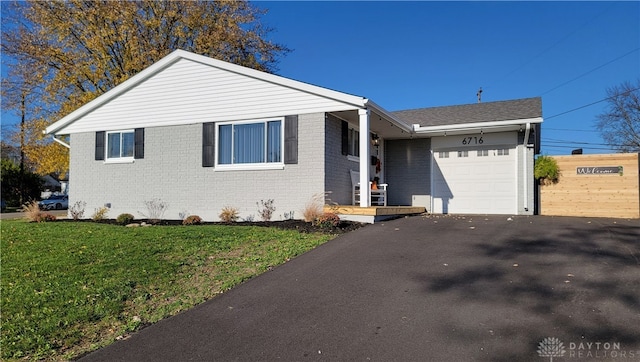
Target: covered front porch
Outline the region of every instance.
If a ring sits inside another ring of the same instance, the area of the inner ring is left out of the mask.
[[[396,218],[405,216],[421,214],[426,212],[425,207],[403,206],[374,206],[362,207],[358,205],[324,205],[324,211],[334,213],[344,220],[367,223],[373,223]]]
[[[400,190],[387,183],[387,162],[391,162],[385,155],[386,140],[409,139],[412,133],[412,127],[371,102],[365,101],[366,108],[362,108],[343,111],[329,112],[329,119],[342,121],[340,133],[332,133],[327,139],[339,139],[341,134],[342,157],[328,158],[332,161],[326,163],[326,188],[332,195],[331,200],[326,200],[328,204],[350,205],[354,208],[388,207],[387,191],[392,194]],[[327,140],[327,147],[336,151],[335,144]],[[361,212],[361,214],[373,214],[370,210]],[[348,200],[345,193],[349,184]],[[380,216],[384,216],[379,212],[375,212]],[[348,184],[344,181],[350,180]]]

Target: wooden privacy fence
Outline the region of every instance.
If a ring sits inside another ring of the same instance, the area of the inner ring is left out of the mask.
[[[540,186],[540,215],[630,218],[640,218],[640,165],[639,154],[628,153],[624,154],[554,156],[560,171],[560,178],[556,184]]]

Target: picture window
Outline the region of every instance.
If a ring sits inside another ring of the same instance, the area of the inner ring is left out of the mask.
[[[282,119],[261,121],[220,123],[218,126],[217,143],[218,148],[217,161],[218,165],[229,165],[274,164],[282,163],[283,147],[283,140]]]

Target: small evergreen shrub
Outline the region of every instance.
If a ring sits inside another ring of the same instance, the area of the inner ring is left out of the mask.
[[[239,212],[237,208],[230,206],[227,206],[223,207],[220,214],[219,213],[219,217],[223,222],[230,223],[237,222],[239,218]]]
[[[327,213],[324,213],[320,216],[314,221],[314,225],[323,228],[331,228],[338,227],[340,224],[340,219],[338,215],[334,213],[329,212],[325,212]]]
[[[117,223],[123,225],[127,225],[132,223],[134,219],[134,216],[131,214],[127,213],[123,213],[123,214],[118,215],[117,220],[116,218]]]
[[[202,219],[197,215],[191,215],[183,219],[182,225],[198,225],[202,223]]]

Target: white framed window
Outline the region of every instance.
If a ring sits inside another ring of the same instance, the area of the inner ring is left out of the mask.
[[[485,157],[489,156],[489,154],[488,150],[484,149],[486,150],[478,150],[477,153],[477,157]]]
[[[464,151],[458,151],[457,154],[459,158],[469,157],[467,156],[469,156],[469,152],[466,150]]]
[[[449,152],[447,151],[442,151],[438,152],[438,158],[449,158]]]
[[[123,130],[119,131],[110,131],[106,132],[106,155],[105,162],[133,162],[134,158],[135,138],[134,130]]]
[[[235,170],[242,169],[262,169],[283,168],[284,142],[284,135],[283,118],[275,118],[271,119],[255,120],[232,122],[216,122],[216,169],[220,170],[231,169]]]
[[[497,151],[497,155],[500,156],[505,156],[509,155],[509,149],[507,148],[503,149],[498,149]]]

